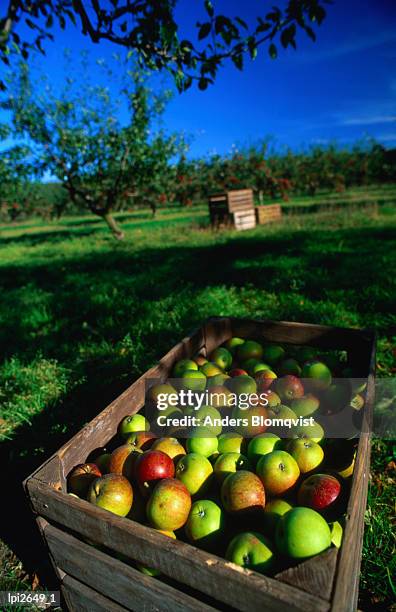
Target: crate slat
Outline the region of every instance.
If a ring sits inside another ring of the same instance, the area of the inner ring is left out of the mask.
[[[96,591],[78,581],[71,577],[66,576],[61,588],[62,594],[66,602],[69,612],[128,612],[125,608],[112,601],[108,598],[101,595]]]
[[[95,589],[103,595],[112,593],[113,599],[128,610],[138,611],[142,609],[149,599],[153,607],[164,612],[215,612],[215,608],[197,600],[154,578],[144,574],[117,559],[110,556],[49,524],[45,529],[45,535],[50,551],[57,560],[59,566],[66,574]]]

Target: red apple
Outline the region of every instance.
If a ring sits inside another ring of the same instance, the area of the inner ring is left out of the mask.
[[[179,480],[172,478],[168,478],[159,481],[155,487],[148,501],[146,511],[148,520],[153,527],[157,529],[162,529],[170,531],[174,531],[182,527],[187,521],[191,507],[191,497],[185,485]]]
[[[277,379],[277,375],[271,370],[261,370],[255,375],[255,379],[257,384],[257,393],[259,394],[267,391],[271,386],[274,382],[275,379]]]
[[[248,373],[243,369],[239,368],[235,368],[230,371],[229,372],[229,376],[233,378],[233,377],[242,376],[248,376]]]
[[[304,396],[304,388],[299,378],[293,375],[287,375],[277,380],[276,387],[276,391],[282,401],[290,401]]]
[[[138,484],[143,495],[148,495],[160,479],[173,478],[175,471],[174,464],[170,456],[161,451],[151,450],[143,453],[138,459],[136,463],[135,474]]]
[[[108,469],[108,473],[114,473],[121,474],[130,480],[132,480],[134,471],[134,467],[137,459],[142,452],[142,451],[129,444],[125,444],[116,448],[111,454]]]
[[[129,512],[132,506],[133,500],[133,490],[131,485],[125,477],[119,474],[107,474],[99,478],[96,478],[91,484],[87,496],[87,500],[91,503],[99,507],[109,511],[119,516],[125,517]]]
[[[299,489],[297,498],[299,505],[311,508],[324,515],[329,516],[333,510],[337,508],[339,503],[342,489],[340,482],[337,478],[329,474],[313,474],[302,483]]]
[[[73,468],[68,477],[68,492],[72,493],[80,497],[85,498],[91,484],[94,480],[102,475],[97,465],[93,463],[84,463]]]
[[[228,513],[236,515],[256,512],[264,509],[265,503],[265,494],[264,487],[260,479],[252,471],[241,470],[227,476],[222,485],[221,490],[221,497],[223,506]]]

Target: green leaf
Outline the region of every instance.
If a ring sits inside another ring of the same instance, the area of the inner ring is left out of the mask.
[[[205,22],[207,23],[202,24],[200,28],[198,36],[199,40],[201,40],[207,37],[209,34],[211,30],[211,25],[209,22]]]
[[[241,54],[237,54],[239,55],[233,55],[231,58],[235,66],[240,70],[244,69],[243,68],[243,55]]]
[[[248,25],[247,24],[244,20],[239,17],[235,17],[235,19],[244,29],[248,29]]]
[[[256,58],[257,54],[257,47],[255,39],[253,37],[249,37],[248,42],[248,47],[250,56],[253,61]]]
[[[209,0],[205,0],[205,8],[209,16],[209,17],[213,17],[214,13],[214,8],[212,2]]]
[[[273,43],[272,43],[269,48],[269,54],[272,60],[277,58],[277,49],[275,44]]]
[[[208,78],[202,77],[199,79],[198,86],[201,91],[206,90],[209,82]]]

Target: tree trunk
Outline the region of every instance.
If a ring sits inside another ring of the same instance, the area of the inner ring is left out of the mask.
[[[100,215],[104,220],[107,224],[114,237],[118,240],[122,240],[124,237],[124,233],[112,215],[111,212],[107,212]]]

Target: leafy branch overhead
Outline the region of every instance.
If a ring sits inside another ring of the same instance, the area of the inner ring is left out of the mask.
[[[8,0],[8,6],[0,17],[0,60],[8,66],[11,53],[20,53],[25,60],[33,49],[43,53],[45,40],[53,40],[56,26],[65,29],[73,25],[78,28],[95,43],[105,40],[126,48],[137,57],[141,65],[152,70],[166,70],[171,73],[179,90],[184,91],[196,81],[200,89],[204,89],[215,80],[218,70],[229,59],[238,69],[242,69],[245,56],[254,60],[260,48],[265,45],[271,58],[277,58],[279,46],[296,48],[297,33],[300,29],[314,41],[316,37],[314,26],[322,23],[326,16],[324,5],[331,4],[331,0],[288,0],[283,8],[275,6],[263,10],[263,2],[257,2],[257,13],[264,13],[256,17],[253,23],[248,23],[240,16],[217,14],[214,1],[204,0],[204,20],[196,23],[198,39],[194,42],[183,37],[176,19],[177,0],[93,0],[89,2],[82,0]],[[25,31],[24,24],[31,30],[31,38],[22,36],[21,31]]]

